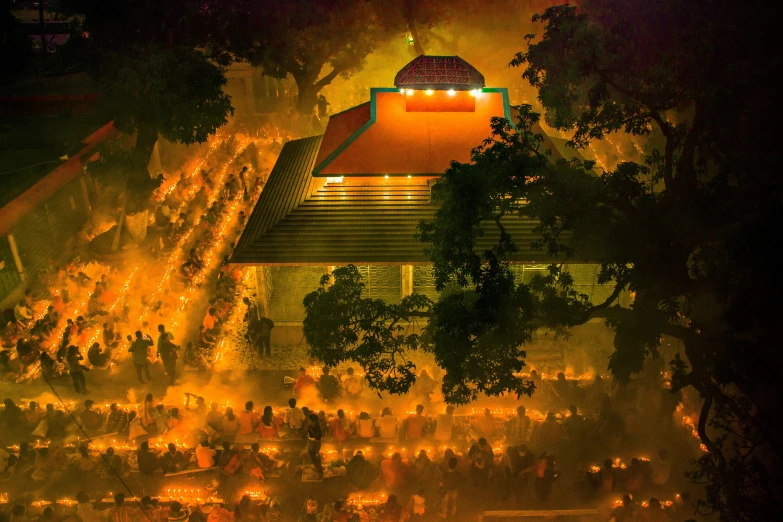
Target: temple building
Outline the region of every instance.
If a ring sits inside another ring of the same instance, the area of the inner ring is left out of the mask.
[[[394,87],[372,88],[368,102],[331,116],[324,134],[286,142],[230,261],[235,264],[256,267],[259,308],[279,326],[287,327],[290,342],[300,341],[304,296],[318,287],[320,276],[348,263],[356,265],[364,276],[366,296],[396,302],[413,291],[438,298],[424,245],[413,237],[420,219],[433,219],[437,206],[431,202],[431,189],[452,161],[469,162],[471,151],[491,134],[489,120],[496,116],[512,118],[507,89],[486,87],[483,75],[458,56],[419,56],[400,70],[394,79]],[[502,222],[519,247],[512,260],[523,282],[544,269],[549,260],[545,252],[530,249],[535,222],[510,215]],[[580,290],[597,300],[611,291],[597,284],[597,265],[571,262],[569,269],[575,277]],[[557,158],[577,153],[564,149],[564,140],[548,138],[545,144]],[[487,247],[498,238],[493,223],[483,240]]]

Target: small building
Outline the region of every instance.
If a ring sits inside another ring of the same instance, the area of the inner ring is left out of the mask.
[[[507,89],[486,87],[482,73],[457,56],[422,56],[411,61],[395,76],[394,87],[372,88],[368,102],[331,116],[324,134],[286,142],[232,256],[232,264],[256,267],[259,308],[281,328],[276,329],[277,343],[297,343],[302,339],[303,297],[318,287],[321,276],[349,263],[356,265],[364,276],[366,296],[398,303],[403,296],[416,292],[437,298],[431,266],[424,252],[425,245],[414,238],[418,221],[433,218],[438,206],[431,201],[431,189],[452,161],[469,162],[472,150],[491,135],[490,119],[497,116],[512,119]],[[523,282],[545,269],[550,260],[545,252],[530,249],[536,222],[509,215],[502,222],[520,248],[511,259]],[[597,264],[573,264],[570,268],[581,290],[597,300],[611,291],[596,284]],[[499,238],[493,222],[481,242],[488,247]]]

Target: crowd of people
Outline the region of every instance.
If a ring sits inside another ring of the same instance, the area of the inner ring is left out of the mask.
[[[50,403],[42,409],[32,401],[23,408],[7,398],[1,418],[4,432],[23,442],[0,452],[1,472],[15,480],[52,481],[74,470],[106,478],[117,476],[173,476],[185,472],[205,471],[219,477],[214,490],[203,493],[226,499],[236,482],[260,485],[287,472],[309,483],[343,477],[354,493],[320,507],[315,499],[306,499],[300,518],[306,520],[347,521],[371,512],[385,522],[430,517],[457,518],[464,495],[499,493],[498,503],[511,505],[527,495],[545,506],[562,471],[579,478],[575,486],[580,502],[609,504],[615,520],[683,520],[690,516],[687,492],[675,495],[671,485],[673,461],[664,447],[651,456],[622,459],[605,458],[608,453],[622,447],[630,435],[627,427],[616,420],[625,401],[621,388],[607,395],[601,376],[590,382],[569,382],[564,375],[548,382],[533,374],[542,391],[535,403],[558,407],[573,399],[581,404],[544,413],[519,405],[514,409],[473,409],[420,403],[411,411],[393,413],[389,406],[374,412],[359,409],[364,400],[364,380],[351,369],[336,377],[325,367],[317,379],[302,368],[293,384],[293,395],[287,403],[258,407],[250,400],[239,409],[187,393],[181,405],[163,405],[148,394],[139,405],[112,404],[100,409],[89,399],[70,417]],[[223,502],[207,511],[226,514],[234,510],[235,520],[265,520],[271,505],[254,498],[237,503]],[[381,501],[361,502],[355,496],[380,491],[389,495]],[[33,445],[43,420],[48,425],[47,444]],[[345,408],[307,408],[302,401],[321,405],[343,401]],[[189,509],[157,500],[161,513]],[[647,396],[656,390],[640,382],[638,393]],[[199,520],[200,506],[190,506],[190,520]],[[120,444],[100,443],[109,438],[128,442]],[[421,387],[433,378],[423,372]],[[604,454],[602,466],[589,466]]]

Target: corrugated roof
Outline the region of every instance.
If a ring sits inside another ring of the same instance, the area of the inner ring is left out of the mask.
[[[395,178],[371,183],[359,181],[325,184],[316,185],[309,173],[317,153],[316,137],[291,142],[284,147],[236,249],[232,261],[238,264],[273,265],[337,265],[349,263],[362,264],[416,264],[429,262],[424,253],[425,245],[414,238],[419,220],[433,218],[438,207],[430,202],[430,189],[426,181]],[[504,218],[503,223],[521,250],[511,260],[523,262],[546,261],[546,252],[532,251],[528,247],[535,238],[533,232],[536,222],[513,217]],[[487,226],[487,235],[479,241],[479,249],[488,248],[497,241],[498,235],[493,223]]]
[[[285,144],[266,183],[259,199],[247,223],[233,255],[233,261],[238,263],[254,261],[244,261],[248,249],[255,245],[259,238],[324,184],[325,180],[313,177],[311,173],[323,136],[315,136],[289,142]]]

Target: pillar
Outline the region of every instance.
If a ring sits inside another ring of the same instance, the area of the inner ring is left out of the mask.
[[[264,317],[270,317],[270,311],[267,279],[266,268],[265,266],[255,266],[256,274],[256,299],[260,315]]]
[[[13,234],[9,233],[8,232],[7,236],[9,243],[10,248],[13,256],[16,268],[19,274],[20,280],[24,282],[27,278],[18,249],[18,247]]]
[[[412,295],[413,291],[413,265],[401,265],[401,298]]]

